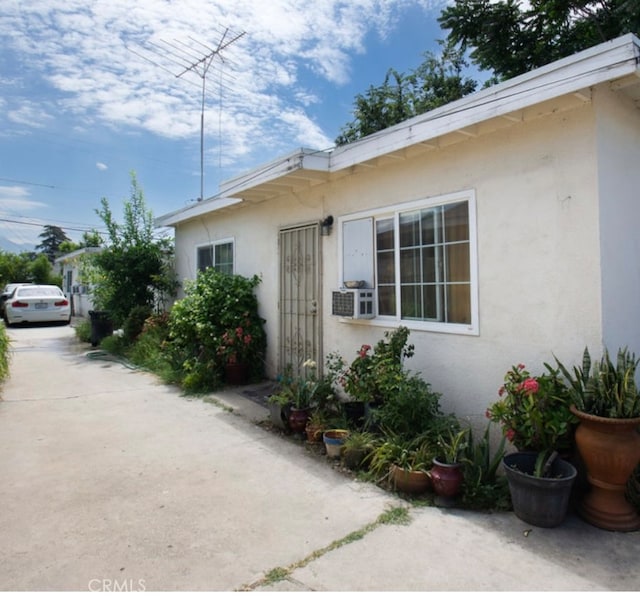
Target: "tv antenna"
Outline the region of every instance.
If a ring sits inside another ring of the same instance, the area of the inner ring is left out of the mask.
[[[229,28],[226,28],[214,49],[189,36],[189,43],[175,39],[171,42],[162,39],[158,44],[149,42],[153,52],[161,55],[175,66],[181,67],[178,72],[174,72],[169,69],[162,68],[172,73],[176,78],[181,78],[188,73],[194,73],[202,79],[201,91],[200,142],[200,190],[199,201],[204,200],[204,120],[206,80],[208,73],[216,57],[225,63],[221,52],[245,35],[245,32],[230,34]],[[154,64],[159,65],[145,57],[140,56]]]

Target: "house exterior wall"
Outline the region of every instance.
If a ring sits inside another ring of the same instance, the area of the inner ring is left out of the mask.
[[[594,98],[597,114],[598,184],[600,200],[600,239],[602,270],[602,297],[603,343],[613,353],[620,347],[627,346],[640,356],[640,321],[638,301],[640,294],[640,235],[637,230],[640,216],[640,110],[630,99],[606,88],[600,88]]]
[[[511,365],[522,361],[535,373],[542,372],[544,361],[552,362],[554,353],[569,364],[578,360],[584,345],[599,346],[602,336],[598,190],[594,106],[587,104],[580,108],[555,114],[401,160],[387,160],[376,167],[355,167],[349,174],[324,185],[264,203],[217,213],[198,221],[180,224],[176,234],[177,267],[180,277],[195,278],[195,245],[219,238],[235,238],[236,273],[262,275],[259,298],[270,344],[267,362],[269,374],[277,373],[278,289],[278,230],[282,227],[319,221],[331,213],[334,218],[393,204],[469,190],[476,194],[479,313],[479,334],[473,335],[412,331],[409,339],[416,347],[414,358],[406,364],[420,373],[442,395],[443,408],[482,426],[487,405],[495,400],[504,374]],[[335,224],[331,236],[322,237],[324,354],[336,350],[350,360],[362,343],[373,344],[388,330],[378,320],[346,322],[330,315],[331,291],[339,285],[339,229]]]

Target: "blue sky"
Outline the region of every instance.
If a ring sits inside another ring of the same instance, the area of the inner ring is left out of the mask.
[[[200,195],[200,149],[201,77],[189,71],[176,78],[182,68],[175,61],[190,55],[195,62],[221,41],[235,40],[212,63],[206,78],[204,196],[215,195],[221,182],[300,147],[328,149],[349,119],[355,95],[381,83],[389,66],[405,73],[421,64],[425,50],[438,51],[437,39],[446,37],[436,20],[446,0],[135,0],[2,0],[0,23],[0,248],[14,252],[33,249],[44,224],[57,225],[76,241],[87,228],[103,229],[95,211],[106,196],[118,220],[122,203],[130,195],[130,172],[134,170],[154,217],[183,207]]]

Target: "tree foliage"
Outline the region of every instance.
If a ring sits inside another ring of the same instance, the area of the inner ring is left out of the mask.
[[[123,203],[124,222],[121,224],[116,221],[106,197],[101,200],[101,209],[96,210],[106,227],[109,235],[109,245],[101,252],[94,255],[92,261],[96,268],[92,275],[94,298],[97,307],[108,311],[116,325],[122,325],[135,307],[148,307],[149,312],[167,297],[175,295],[176,283],[172,269],[173,243],[166,238],[156,239],[154,235],[153,219],[151,211],[147,209],[142,189],[138,185],[135,174],[131,173],[131,198]]]
[[[51,225],[45,225],[43,231],[39,236],[41,243],[34,248],[39,251],[47,257],[50,263],[53,263],[56,257],[60,256],[60,247],[62,243],[71,241],[60,227]]]
[[[365,94],[358,94],[354,101],[354,120],[342,128],[340,134],[336,140],[336,145],[344,145],[403,121],[411,117],[424,113],[469,94],[476,89],[477,83],[471,79],[463,76],[462,71],[466,64],[460,51],[448,50],[439,55],[426,51],[424,61],[419,67],[407,74],[402,74],[391,68],[387,73],[381,86],[369,86]]]
[[[535,0],[525,3],[521,0],[457,0],[443,10],[438,20],[442,28],[449,31],[447,44],[469,54],[471,60],[482,69],[490,71],[500,80],[507,79],[629,32],[636,33],[640,31],[640,2],[636,0]]]
[[[52,284],[61,286],[62,281],[60,275],[54,275],[49,261],[46,255],[25,252],[18,254],[0,251],[0,288],[9,283],[24,282],[30,282],[46,284]]]

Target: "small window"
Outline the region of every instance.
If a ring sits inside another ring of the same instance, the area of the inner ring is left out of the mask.
[[[197,267],[198,271],[203,271],[208,268],[213,268],[217,271],[230,274],[234,274],[234,245],[233,240],[224,240],[197,247]]]

